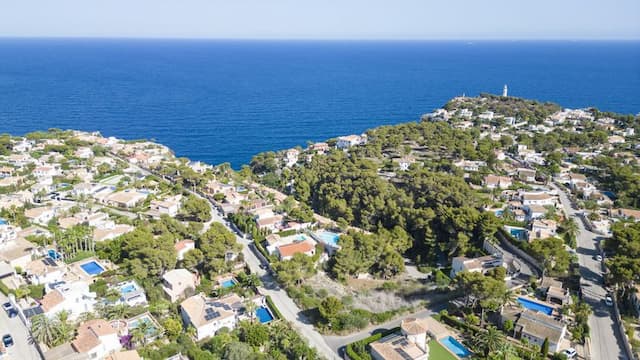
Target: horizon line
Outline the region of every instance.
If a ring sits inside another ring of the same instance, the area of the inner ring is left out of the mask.
[[[72,36],[50,36],[46,35],[40,36],[4,35],[0,34],[0,40],[8,39],[23,40],[131,40],[175,40],[198,41],[262,41],[266,42],[275,41],[281,41],[338,42],[342,41],[347,42],[354,42],[358,41],[367,42],[442,42],[446,41],[459,42],[543,42],[639,42],[640,38],[607,37],[599,38],[582,37],[578,38],[535,38],[531,37],[513,38],[464,38],[460,37],[426,38],[376,38],[372,37],[352,38],[292,37],[272,37],[268,38],[252,37],[193,37],[171,36],[97,36],[90,35]]]

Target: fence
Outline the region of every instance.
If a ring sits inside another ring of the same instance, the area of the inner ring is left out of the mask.
[[[497,237],[499,241],[501,246],[525,262],[538,272],[538,275],[541,276],[543,272],[543,268],[538,261],[521,249],[512,244],[505,233],[503,229],[499,229],[497,233]]]

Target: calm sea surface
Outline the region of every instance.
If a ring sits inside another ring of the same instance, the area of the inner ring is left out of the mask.
[[[463,94],[476,95],[481,92],[501,93],[503,84],[508,84],[511,95],[556,102],[566,107],[596,106],[601,109],[633,114],[640,112],[640,42],[263,42],[239,41],[0,39],[0,132],[19,134],[52,127],[97,130],[106,136],[154,139],[173,148],[178,155],[212,163],[231,162],[236,168],[261,151],[282,149],[345,134],[358,133],[372,127],[418,119],[421,114],[441,106],[451,97]]]

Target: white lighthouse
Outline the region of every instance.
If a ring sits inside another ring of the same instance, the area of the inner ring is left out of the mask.
[[[506,84],[505,84],[503,88],[502,96],[505,97],[509,96],[508,95],[508,88]]]

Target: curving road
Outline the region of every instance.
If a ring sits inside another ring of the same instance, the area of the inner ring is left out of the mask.
[[[589,320],[591,347],[591,359],[606,360],[619,360],[626,359],[622,337],[614,317],[612,308],[603,303],[607,293],[603,286],[603,267],[600,261],[595,260],[595,256],[599,254],[597,243],[602,237],[586,229],[582,220],[577,211],[573,207],[565,191],[553,183],[552,185],[558,192],[562,205],[567,216],[574,219],[579,229],[577,240],[578,247],[577,251],[579,259],[583,300],[592,307],[593,312]]]

